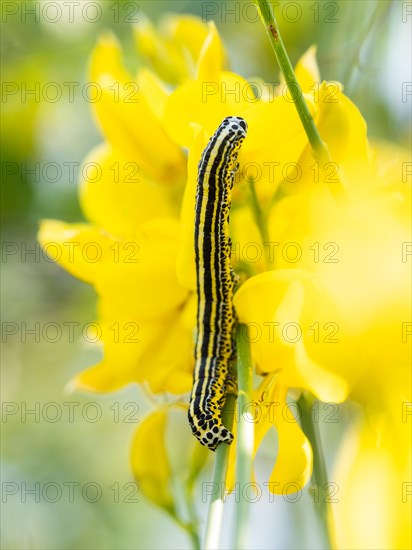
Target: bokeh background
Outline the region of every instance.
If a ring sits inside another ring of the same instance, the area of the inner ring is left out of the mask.
[[[94,290],[62,271],[42,254],[36,238],[39,220],[46,217],[78,222],[83,219],[77,200],[77,173],[86,154],[101,139],[92,119],[89,102],[84,95],[90,53],[99,35],[110,28],[123,44],[128,67],[133,73],[139,65],[131,30],[145,14],[156,22],[167,12],[196,14],[205,20],[214,19],[228,49],[233,70],[252,80],[257,75],[270,82],[278,81],[278,69],[261,23],[251,20],[250,2],[227,1],[54,1],[2,1],[2,115],[1,138],[2,198],[2,468],[2,547],[6,549],[125,549],[190,548],[190,543],[183,532],[135,491],[129,465],[130,441],[134,430],[149,404],[136,386],[110,396],[88,396],[67,393],[66,384],[74,374],[98,360],[100,351],[90,344],[84,332],[96,316]],[[311,1],[289,2],[273,2],[284,40],[293,64],[311,44],[317,44],[322,78],[341,81],[366,118],[371,140],[388,140],[410,148],[410,96],[404,95],[412,86],[411,65],[410,2],[378,0]],[[281,499],[253,505],[252,548],[321,548],[309,497],[305,494],[299,502],[291,504]],[[322,434],[329,448],[337,447],[351,408],[343,406],[340,411],[340,423],[321,423]],[[211,473],[207,466],[202,477],[207,481]],[[200,503],[200,514],[206,514],[206,507]]]

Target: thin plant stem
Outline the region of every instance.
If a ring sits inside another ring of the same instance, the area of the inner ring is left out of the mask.
[[[322,140],[317,129],[306,102],[303,97],[302,91],[294,73],[294,71],[284,45],[272,8],[267,0],[256,0],[260,9],[262,21],[264,22],[270,41],[290,92],[310,143],[314,152],[314,156],[319,160],[325,162],[330,161],[329,153],[326,145]]]
[[[236,336],[237,360],[238,398],[239,421],[236,442],[236,480],[240,489],[241,495],[251,482],[252,476],[252,465],[254,445],[254,428],[253,419],[249,419],[245,412],[252,399],[252,362],[247,325],[238,324]],[[233,549],[248,548],[248,536],[250,505],[246,499],[242,498],[237,504],[235,510],[234,542]]]
[[[230,446],[225,443],[220,443],[217,448],[212,479],[212,485],[213,493],[211,496],[208,513],[204,546],[205,550],[216,550],[219,544],[223,514],[223,498],[225,495],[225,483],[228,464]],[[230,393],[227,398],[223,412],[223,422],[226,428],[232,430],[236,401],[236,396]]]
[[[270,3],[266,0],[255,0],[260,10],[261,18],[267,32],[276,57],[304,129],[312,149],[312,153],[315,159],[323,166],[332,161],[329,152],[327,145],[322,140],[311,113],[306,102],[287,53]],[[334,197],[340,199],[344,194],[344,189],[339,179],[337,182],[329,183],[329,188]]]
[[[192,528],[192,526],[191,525],[189,529],[188,527],[188,534],[192,542],[192,549],[195,550],[201,550],[200,539],[200,538],[196,530]]]
[[[192,550],[201,550],[201,547],[200,538],[195,525],[192,523],[181,523],[181,525],[186,531],[192,543]]]
[[[330,523],[331,519],[329,495],[329,488],[331,484],[328,481],[327,470],[320,436],[319,423],[314,421],[313,408],[314,399],[310,396],[302,393],[298,403],[301,414],[301,423],[303,431],[309,440],[313,451],[313,468],[311,488],[310,493],[313,498],[315,508],[327,547],[331,549],[331,527]]]

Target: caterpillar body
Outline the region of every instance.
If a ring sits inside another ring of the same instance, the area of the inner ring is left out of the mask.
[[[189,407],[188,416],[192,431],[201,443],[214,451],[220,442],[232,443],[233,435],[222,423],[222,411],[226,398],[227,390],[236,391],[236,384],[230,375],[229,364],[234,358],[235,352],[233,338],[233,330],[236,318],[232,302],[235,276],[230,265],[231,244],[229,236],[229,212],[231,204],[231,191],[237,166],[237,156],[247,131],[246,122],[241,118],[232,116],[224,119],[208,143],[199,162],[195,214],[195,254],[198,304],[194,378]]]

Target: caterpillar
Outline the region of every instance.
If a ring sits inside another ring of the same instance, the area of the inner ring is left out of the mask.
[[[230,116],[224,119],[212,137],[204,150],[198,166],[198,172],[195,214],[195,256],[197,283],[197,334],[195,346],[195,366],[188,413],[189,422],[193,433],[202,444],[214,451],[220,442],[232,443],[233,435],[222,423],[222,411],[228,391],[236,392],[236,384],[230,374],[229,366],[235,355],[235,347],[232,335],[236,317],[232,303],[234,285],[236,277],[230,266],[231,243],[229,236],[229,214],[234,176],[238,167],[237,158],[240,147],[246,135],[247,125],[243,118]]]

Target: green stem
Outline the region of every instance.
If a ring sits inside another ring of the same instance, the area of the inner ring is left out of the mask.
[[[301,413],[301,423],[303,431],[309,440],[313,451],[313,463],[312,484],[309,491],[314,500],[315,509],[319,519],[325,541],[328,548],[331,548],[331,525],[330,527],[331,516],[329,508],[329,487],[327,471],[320,435],[319,426],[319,422],[314,422],[313,407],[314,400],[312,397],[302,394],[298,402]]]
[[[267,0],[255,0],[260,9],[261,17],[267,31],[278,62],[300,118],[312,148],[315,159],[323,163],[331,161],[326,144],[322,140],[305,100],[300,86],[297,80],[292,66],[281,37],[279,28],[277,23],[271,6]]]
[[[190,536],[192,543],[192,550],[199,550],[201,549],[200,538],[196,530],[191,526],[190,527],[188,530],[188,535]]]
[[[216,550],[218,547],[220,536],[223,514],[223,501],[230,446],[225,443],[220,443],[217,448],[212,479],[212,484],[213,492],[209,506],[204,546],[205,550]],[[232,430],[236,401],[236,396],[229,393],[223,412],[223,422],[226,428]]]
[[[238,324],[236,336],[237,360],[238,398],[239,422],[236,441],[236,480],[239,485],[241,494],[245,491],[251,482],[252,476],[252,465],[254,445],[254,423],[244,414],[252,400],[252,362],[247,325]],[[248,530],[250,506],[246,499],[241,498],[236,508],[234,535],[234,549],[244,548],[248,548]]]

